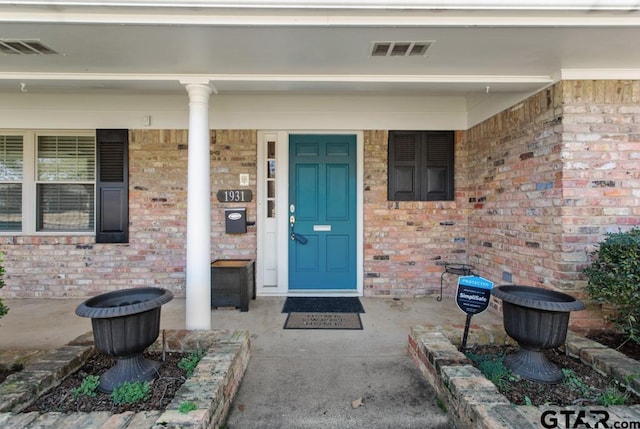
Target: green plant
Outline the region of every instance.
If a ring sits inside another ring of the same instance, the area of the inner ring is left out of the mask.
[[[199,362],[206,353],[202,350],[197,350],[197,351],[190,353],[188,357],[184,357],[179,361],[177,366],[181,369],[185,370],[187,378],[191,376]]]
[[[627,401],[629,397],[628,393],[622,392],[615,388],[609,388],[598,396],[596,399],[599,405],[606,406],[620,405],[624,405]]]
[[[188,401],[184,401],[179,405],[179,409],[178,409],[180,413],[186,414],[197,409],[197,405],[195,403]]]
[[[114,389],[111,395],[111,398],[116,405],[127,404],[132,404],[146,400],[150,394],[151,388],[150,383],[138,381],[134,382],[125,382]]]
[[[615,313],[610,319],[618,330],[626,335],[628,340],[640,343],[640,295],[640,229],[636,228],[626,232],[608,233],[603,241],[599,243],[597,252],[594,252],[592,264],[584,270],[588,280],[587,291],[590,297],[599,303],[608,303],[613,306]]]
[[[629,385],[635,380],[639,378],[640,378],[640,375],[638,374],[627,374],[622,377],[622,380],[628,385]]]
[[[4,279],[4,274],[5,272],[3,264],[2,265],[4,255],[0,252],[0,288],[1,288],[5,286]],[[7,314],[9,310],[7,306],[5,305],[4,304],[2,299],[0,297],[0,318]]]
[[[570,386],[574,390],[579,391],[583,396],[588,397],[590,392],[590,387],[586,384],[584,382],[572,369],[563,368],[562,371],[564,378],[563,382]]]
[[[442,412],[447,413],[447,409],[445,404],[443,400],[441,398],[437,397],[436,396],[435,401],[437,406]]]
[[[76,387],[72,391],[73,398],[76,398],[80,396],[96,397],[96,391],[98,387],[100,382],[100,378],[96,375],[89,375],[84,378],[80,386]]]
[[[509,390],[509,383],[518,381],[520,380],[520,376],[510,371],[504,364],[504,354],[495,354],[479,355],[469,352],[465,355],[474,362],[481,373],[497,387],[501,391],[505,392]]]

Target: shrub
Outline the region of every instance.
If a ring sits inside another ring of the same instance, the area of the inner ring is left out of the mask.
[[[600,243],[591,265],[583,271],[588,279],[587,291],[590,297],[598,302],[611,304],[615,312],[610,318],[617,330],[623,333],[632,341],[640,344],[640,229],[635,228],[627,232],[608,233],[604,241]]]
[[[4,287],[5,283],[4,282],[4,268],[2,263],[3,261],[3,255],[4,254],[0,253],[0,288]],[[6,315],[9,309],[4,304],[2,299],[0,297],[0,318],[5,315]]]

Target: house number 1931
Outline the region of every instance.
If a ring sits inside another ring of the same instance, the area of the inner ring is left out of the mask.
[[[252,190],[219,190],[216,195],[219,202],[252,202]]]

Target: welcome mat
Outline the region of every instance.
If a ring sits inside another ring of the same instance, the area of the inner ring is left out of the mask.
[[[347,313],[331,312],[327,313],[315,312],[293,312],[288,314],[283,329],[325,329],[348,330],[361,330],[363,329],[359,313]]]
[[[358,297],[287,297],[281,313],[366,313]]]

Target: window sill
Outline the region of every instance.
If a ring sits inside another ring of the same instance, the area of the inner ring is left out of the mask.
[[[95,233],[88,234],[52,233],[20,234],[0,233],[0,244],[5,245],[51,245],[55,244],[78,245],[91,245],[95,244]]]

